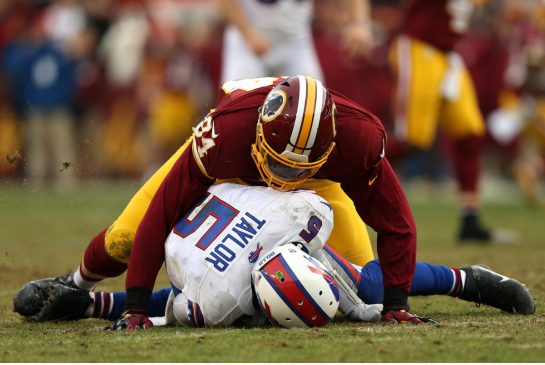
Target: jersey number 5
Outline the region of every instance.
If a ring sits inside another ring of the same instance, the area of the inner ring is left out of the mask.
[[[210,245],[232,221],[239,211],[217,197],[214,196],[206,202],[207,199],[183,217],[175,226],[175,233],[184,238],[194,233],[209,217],[213,217],[215,220],[208,229],[197,242],[196,246],[202,250],[206,250]]]
[[[307,230],[302,230],[299,234],[299,236],[303,238],[307,243],[311,243],[310,242],[318,233],[319,231],[322,226],[322,221],[316,216],[311,216],[309,219],[307,226]]]

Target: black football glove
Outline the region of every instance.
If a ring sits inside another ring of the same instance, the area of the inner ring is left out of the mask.
[[[112,331],[122,331],[124,330],[131,331],[143,329],[147,329],[153,327],[153,324],[150,320],[145,313],[142,313],[127,311],[122,314],[121,318],[112,324],[106,327],[105,330]]]

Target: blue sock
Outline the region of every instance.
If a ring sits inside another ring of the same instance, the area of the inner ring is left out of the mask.
[[[99,318],[111,320],[116,320],[120,317],[123,312],[125,306],[126,298],[126,292],[117,292],[113,293],[105,292],[93,292],[94,299],[93,310],[91,316],[95,318]]]
[[[449,267],[438,265],[434,265],[421,262],[417,262],[410,294],[412,296],[421,295],[450,294],[456,288],[462,286],[457,282],[455,287],[455,271]],[[358,295],[366,304],[383,303],[383,280],[382,271],[378,260],[376,259],[363,266],[360,272],[360,279],[358,289]],[[460,278],[457,274],[456,278]]]
[[[112,310],[108,316],[107,319],[112,320],[112,321],[120,318],[123,312],[125,307],[126,297],[126,292],[116,292],[114,293],[113,294],[113,305]]]
[[[171,291],[171,288],[164,288],[160,290],[153,292],[148,305],[148,317],[159,317],[165,315],[165,311],[166,305],[169,295]]]
[[[120,318],[125,308],[126,298],[126,292],[116,292],[112,293],[102,292],[94,292],[94,299],[95,299],[92,317],[112,320],[116,320]],[[164,316],[166,304],[171,290],[170,288],[166,288],[153,292],[148,305],[148,317],[155,317]]]

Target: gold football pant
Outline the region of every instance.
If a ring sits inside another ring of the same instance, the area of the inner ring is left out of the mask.
[[[482,136],[485,132],[485,124],[478,105],[473,83],[469,74],[460,56],[454,52],[446,53],[425,43],[407,36],[399,36],[393,44],[390,50],[389,59],[392,70],[396,77],[395,114],[394,135],[400,140],[422,149],[427,149],[433,144],[439,125],[450,136],[456,139],[472,136]]]
[[[328,180],[309,180],[302,187],[311,189],[328,201],[333,208],[334,214],[334,227],[328,243],[333,248],[351,262],[363,266],[374,258],[369,236],[365,225],[359,216],[351,199],[344,193],[339,184]],[[105,241],[106,252],[109,256],[122,263],[128,262],[136,231],[156,191],[178,158],[190,144],[191,138],[175,153],[139,190],[130,201],[121,214],[106,232]],[[226,180],[217,180],[218,184]],[[241,183],[240,179],[235,181]]]

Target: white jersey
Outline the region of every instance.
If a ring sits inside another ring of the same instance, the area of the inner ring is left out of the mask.
[[[241,4],[244,12],[250,23],[265,36],[269,37],[272,42],[276,44],[311,37],[311,22],[313,11],[313,0],[241,0]]]
[[[181,318],[185,313],[175,315],[178,321],[194,326],[228,326],[244,314],[253,315],[256,311],[252,303],[251,272],[254,264],[263,254],[276,246],[294,242],[300,242],[311,254],[322,248],[333,228],[333,213],[330,205],[322,198],[313,192],[301,190],[289,192],[280,192],[270,188],[239,185],[227,183],[210,187],[204,199],[180,219],[167,239],[165,247],[166,265],[171,283],[182,292],[175,300],[174,307],[176,312],[176,299],[183,298],[182,309],[187,312],[187,318]]]
[[[313,11],[313,0],[241,0],[242,10],[249,22],[257,31],[267,38],[271,46],[269,52],[260,56],[254,54],[235,25],[227,25],[224,34],[223,59],[221,77],[221,82],[258,77],[302,74],[312,76],[320,80],[324,79],[322,71],[314,45],[311,29],[311,23]]]

